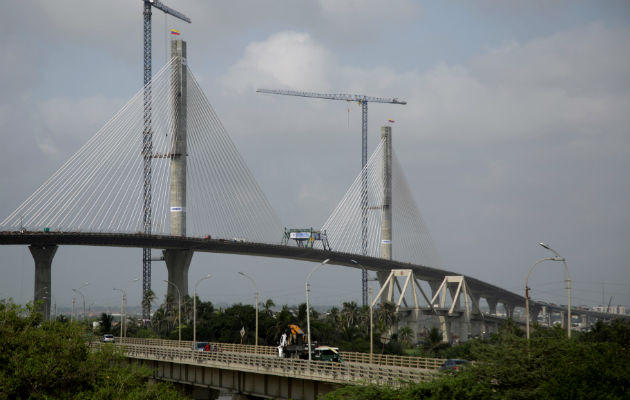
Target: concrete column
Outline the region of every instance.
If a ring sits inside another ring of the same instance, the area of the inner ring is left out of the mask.
[[[533,323],[538,323],[538,317],[541,312],[541,307],[539,306],[530,306],[530,315],[531,319],[530,322]]]
[[[460,296],[457,298],[455,298],[457,291],[457,286],[455,285],[447,285],[452,301],[455,305],[456,306],[452,310],[457,311],[461,310],[461,304],[460,297],[463,296],[463,291],[460,292]]]
[[[30,245],[29,249],[34,259],[35,265],[34,288],[34,303],[43,299],[43,303],[37,310],[42,313],[44,320],[48,320],[50,316],[51,295],[52,291],[51,282],[51,269],[52,261],[57,250],[58,246],[54,245],[48,246],[38,246]]]
[[[498,301],[496,298],[486,298],[486,301],[488,305],[489,309],[489,313],[493,315],[496,315],[496,309]]]
[[[442,282],[440,281],[428,281],[431,291],[431,298],[435,297],[440,287]],[[439,298],[433,303],[439,304]]]
[[[188,274],[189,268],[194,252],[191,250],[163,250],[164,259],[168,270],[168,281],[176,285],[180,292],[182,297],[188,295]],[[167,296],[177,299],[178,294],[177,290],[171,285],[167,285]]]
[[[179,40],[171,40],[171,58],[176,60],[173,64],[171,89],[173,100],[172,111],[173,123],[171,131],[170,194],[170,233],[174,236],[186,236],[186,167],[187,145],[187,92],[186,87],[187,83],[186,66],[186,42]]]
[[[512,319],[513,317],[515,307],[511,304],[504,303],[503,302],[506,313],[507,318],[508,318]]]

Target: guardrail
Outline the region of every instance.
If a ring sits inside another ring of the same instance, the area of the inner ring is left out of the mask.
[[[438,370],[445,360],[438,358],[428,358],[408,356],[389,355],[373,354],[371,362],[369,353],[349,352],[341,351],[340,354],[345,362],[409,368],[421,369]],[[208,342],[212,352],[229,352],[249,354],[256,354],[277,357],[278,353],[277,347],[271,346],[260,346],[235,344],[228,343]],[[193,341],[184,341],[156,339],[122,338],[117,337],[116,341],[121,343],[156,346],[157,347],[179,347],[187,349],[192,349]]]
[[[157,346],[155,340],[146,340],[147,344],[134,344],[130,341],[137,342],[144,339],[123,340],[124,343],[118,343],[123,353],[129,358],[146,359],[190,364],[262,374],[284,376],[291,376],[302,379],[316,380],[334,383],[353,383],[366,384],[371,383],[383,385],[399,386],[407,382],[429,381],[435,378],[437,372],[432,370],[371,364],[364,364],[349,362],[342,363],[281,358],[260,354],[225,351],[205,352],[171,345],[163,346]]]

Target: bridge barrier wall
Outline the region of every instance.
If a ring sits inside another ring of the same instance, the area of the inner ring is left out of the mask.
[[[371,364],[409,368],[436,370],[444,363],[445,359],[408,356],[373,354]],[[219,352],[229,352],[249,354],[256,354],[277,357],[278,353],[277,347],[271,346],[261,346],[247,345],[212,342],[208,342],[212,348]],[[179,347],[187,349],[192,349],[193,341],[184,341],[157,339],[125,338],[116,337],[116,342],[121,343],[147,345],[159,347]],[[365,353],[339,351],[345,362],[366,364],[370,364],[370,353]]]

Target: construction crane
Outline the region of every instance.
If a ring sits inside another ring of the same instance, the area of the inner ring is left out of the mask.
[[[144,42],[144,101],[143,150],[142,152],[144,161],[143,166],[144,170],[143,205],[143,226],[145,234],[151,234],[152,225],[151,198],[151,177],[152,141],[151,118],[152,113],[151,88],[148,84],[151,80],[152,76],[151,65],[152,60],[151,37],[151,24],[152,6],[170,15],[189,23],[192,21],[183,14],[164,5],[158,0],[142,0],[144,4],[143,10],[144,32],[143,36]],[[143,248],[143,299],[151,289],[151,248]],[[143,301],[143,318],[146,322],[150,317],[150,302]]]
[[[257,89],[257,92],[262,93],[326,99],[335,100],[351,101],[356,102],[361,105],[362,109],[362,198],[361,202],[362,216],[362,255],[367,255],[367,177],[365,168],[367,163],[367,141],[368,109],[368,102],[385,103],[391,104],[406,105],[406,101],[402,101],[395,98],[384,98],[353,94],[327,94],[286,90]],[[362,270],[362,305],[368,305],[368,276],[367,271],[364,267]]]

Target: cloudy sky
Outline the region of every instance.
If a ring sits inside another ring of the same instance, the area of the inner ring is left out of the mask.
[[[153,71],[165,64],[168,29],[177,28],[188,43],[188,64],[286,227],[321,226],[360,170],[360,107],[342,102],[256,94],[256,87],[357,94],[405,99],[407,106],[371,103],[369,111],[369,150],[377,145],[380,125],[394,118],[394,148],[445,267],[522,293],[528,268],[538,259],[551,255],[536,243],[545,241],[566,257],[573,281],[573,304],[630,304],[630,142],[630,42],[628,1],[510,1],[486,0],[445,2],[352,0],[218,2],[171,0],[166,4],[192,17],[190,25],[153,11]],[[142,2],[125,0],[96,1],[33,1],[3,1],[0,88],[0,220],[13,211],[142,87]],[[314,264],[236,256],[196,254],[190,269],[189,285],[210,272],[214,277],[200,285],[200,297],[215,302],[251,302],[253,298],[251,283],[235,273],[240,269],[256,279],[262,296],[280,304],[304,302],[304,279]],[[130,306],[140,302],[140,284],[130,282],[141,275],[141,250],[61,247],[53,261],[53,296],[58,306],[70,306],[74,288],[90,281],[85,291],[88,304],[119,307],[119,295],[112,287],[127,288]],[[33,262],[27,247],[0,247],[0,298],[11,297],[22,303],[33,296]],[[360,299],[360,271],[331,266],[313,275],[311,301],[317,305]],[[529,280],[535,298],[564,304],[566,293],[562,265],[550,263],[539,267]],[[153,287],[160,298],[164,295],[165,265],[153,263]]]

